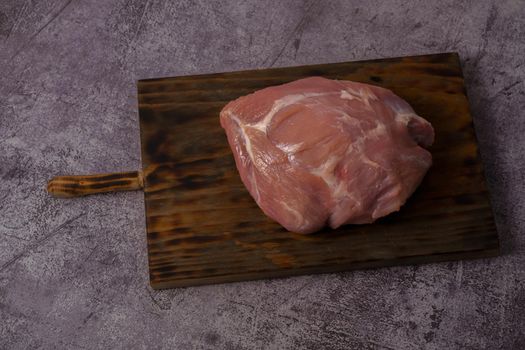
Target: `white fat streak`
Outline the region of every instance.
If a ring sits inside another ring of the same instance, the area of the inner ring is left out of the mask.
[[[375,168],[382,168],[382,166],[376,162],[371,160],[369,157],[362,153],[360,158],[362,162]]]
[[[332,191],[336,185],[337,179],[334,173],[335,168],[340,158],[336,156],[330,156],[323,164],[316,168],[311,170],[310,173],[323,179]]]
[[[308,93],[300,94],[288,95],[277,100],[273,103],[272,107],[268,113],[258,122],[249,126],[262,132],[267,133],[267,129],[273,118],[279,111],[302,100],[310,98],[330,95],[337,94],[333,92],[327,92],[323,93]]]
[[[361,152],[364,145],[365,140],[375,137],[379,137],[385,134],[387,130],[385,125],[378,121],[375,128],[368,130],[365,134],[360,136],[348,145],[346,152],[347,155],[354,151]]]
[[[332,198],[338,202],[344,198],[349,198],[359,206],[362,204],[352,193],[348,192],[348,183],[336,177],[335,172],[335,168],[337,165],[340,158],[335,156],[330,156],[327,161],[320,166],[310,171],[312,175],[320,177],[327,185],[331,194]]]
[[[236,116],[233,113],[229,112],[229,117],[236,122],[240,129],[242,138],[243,138],[245,146],[252,163],[254,167],[257,167],[257,162],[256,164],[252,148],[251,141],[250,137],[246,133],[245,129],[246,125],[240,121],[240,119]],[[258,202],[260,198],[260,195],[255,175],[252,171],[251,177],[253,184],[253,188],[255,192],[255,201]]]
[[[395,114],[400,115],[414,115],[414,112],[412,108],[408,104],[403,102],[403,101],[396,97],[396,98],[386,100],[385,102],[392,110]]]
[[[364,144],[365,137],[363,136],[361,136],[348,145],[346,152],[347,155],[353,152],[354,151],[359,152],[361,151]]]
[[[355,96],[351,94],[347,91],[345,90],[341,90],[340,98],[343,99],[352,100],[356,99],[360,99],[360,97],[356,96]]]
[[[400,121],[404,124],[408,124],[408,122],[416,116],[414,113],[396,113],[395,117],[396,119],[396,120]]]
[[[369,108],[370,106],[370,101],[378,100],[378,98],[372,91],[372,90],[366,87],[363,87],[356,90],[349,88],[346,90],[341,90],[340,94],[340,98],[342,99],[353,100],[358,100],[364,102]]]
[[[357,118],[351,116],[345,112],[343,111],[340,112],[342,113],[341,116],[337,119],[349,122],[357,122]]]
[[[340,179],[337,179],[336,184],[330,188],[332,197],[334,199],[338,202],[343,199],[347,197],[359,205],[361,204],[359,200],[357,200],[353,194],[348,191],[348,187],[349,183]]]
[[[300,212],[290,206],[284,201],[280,201],[281,205],[290,213],[292,214],[299,224],[301,222],[300,227],[302,227],[309,222],[303,217]]]
[[[397,120],[402,122],[403,124],[408,125],[408,124],[411,120],[415,119],[421,122],[426,124],[430,124],[428,121],[414,113],[406,113],[400,112],[402,113],[396,113],[395,117],[396,119]]]
[[[278,148],[289,155],[293,155],[294,154],[300,149],[303,144],[303,142],[292,144],[291,142],[290,144],[282,143],[277,144],[276,147]]]
[[[387,130],[385,124],[379,121],[378,121],[375,128],[368,131],[365,137],[368,138],[383,136],[386,132]]]
[[[369,101],[374,101],[378,100],[378,98],[373,92],[370,88],[365,87],[365,88],[360,89],[361,98],[364,100],[367,105],[370,105]]]
[[[251,141],[250,137],[247,134],[245,129],[246,125],[240,121],[240,119],[232,113],[230,112],[229,114],[230,118],[236,122],[240,129],[242,138],[243,138],[245,145],[245,147],[252,162],[253,163],[255,164],[255,160],[252,148]]]

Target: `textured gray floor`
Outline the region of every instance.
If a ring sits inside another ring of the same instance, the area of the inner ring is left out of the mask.
[[[0,349],[218,349],[525,349],[525,83],[525,1],[518,1],[302,1],[78,1],[35,1],[1,0],[0,11]],[[425,265],[153,292],[148,285],[142,193],[124,193],[73,200],[53,200],[44,191],[46,180],[57,174],[80,174],[139,169],[140,159],[135,80],[143,78],[441,52],[454,50],[462,57],[474,119],[490,187],[504,255],[496,259]]]

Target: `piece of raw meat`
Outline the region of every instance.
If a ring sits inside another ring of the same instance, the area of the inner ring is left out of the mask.
[[[319,77],[311,77],[278,86],[266,88],[228,103],[220,113],[220,122],[226,132],[242,181],[263,212],[293,233],[312,233],[327,225],[333,228],[346,224],[370,223],[381,217],[398,210],[417,187],[432,163],[431,154],[423,148],[432,145],[434,138],[434,131],[430,123],[417,115],[408,103],[387,89],[357,82],[332,80]]]

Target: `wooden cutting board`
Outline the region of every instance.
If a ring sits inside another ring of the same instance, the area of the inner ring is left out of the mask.
[[[388,59],[168,78],[138,81],[138,92],[143,165],[145,174],[145,197],[150,276],[152,288],[162,288],[246,280],[384,266],[492,256],[498,253],[499,244],[479,156],[458,55],[454,53]],[[436,143],[431,149],[434,165],[418,190],[401,211],[370,225],[346,226],[334,231],[329,229],[314,235],[291,234],[264,215],[244,187],[237,172],[232,154],[218,119],[219,112],[228,101],[262,88],[295,80],[308,76],[319,76],[363,82],[386,87],[408,101],[419,115],[430,121],[436,130]]]
[[[50,182],[50,192],[64,195],[78,195],[114,189],[135,189],[144,186],[146,214],[148,254],[151,286],[155,289],[377,267],[495,256],[499,251],[499,243],[479,155],[458,55],[454,52],[433,55],[225,73],[146,80],[138,81],[138,91],[143,171],[114,175],[110,174],[85,177],[80,181],[65,176]],[[240,179],[224,132],[219,123],[219,112],[228,101],[262,88],[295,80],[308,76],[323,76],[328,78],[352,80],[386,87],[409,102],[418,114],[431,122],[436,132],[436,141],[431,149],[434,163],[420,187],[399,212],[368,225],[348,225],[335,230],[328,229],[313,235],[291,234],[264,215],[250,196]]]

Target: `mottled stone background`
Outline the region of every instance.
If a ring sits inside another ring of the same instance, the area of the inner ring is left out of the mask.
[[[525,1],[517,1],[209,1],[1,0],[0,7],[0,349],[358,349],[525,349]],[[141,192],[94,196],[76,200],[56,200],[45,194],[45,182],[54,175],[136,170],[140,165],[139,136],[135,80],[143,78],[432,53],[455,50],[461,54],[473,116],[488,180],[504,255],[494,259],[435,264],[159,291],[152,291],[148,284],[143,197]]]

